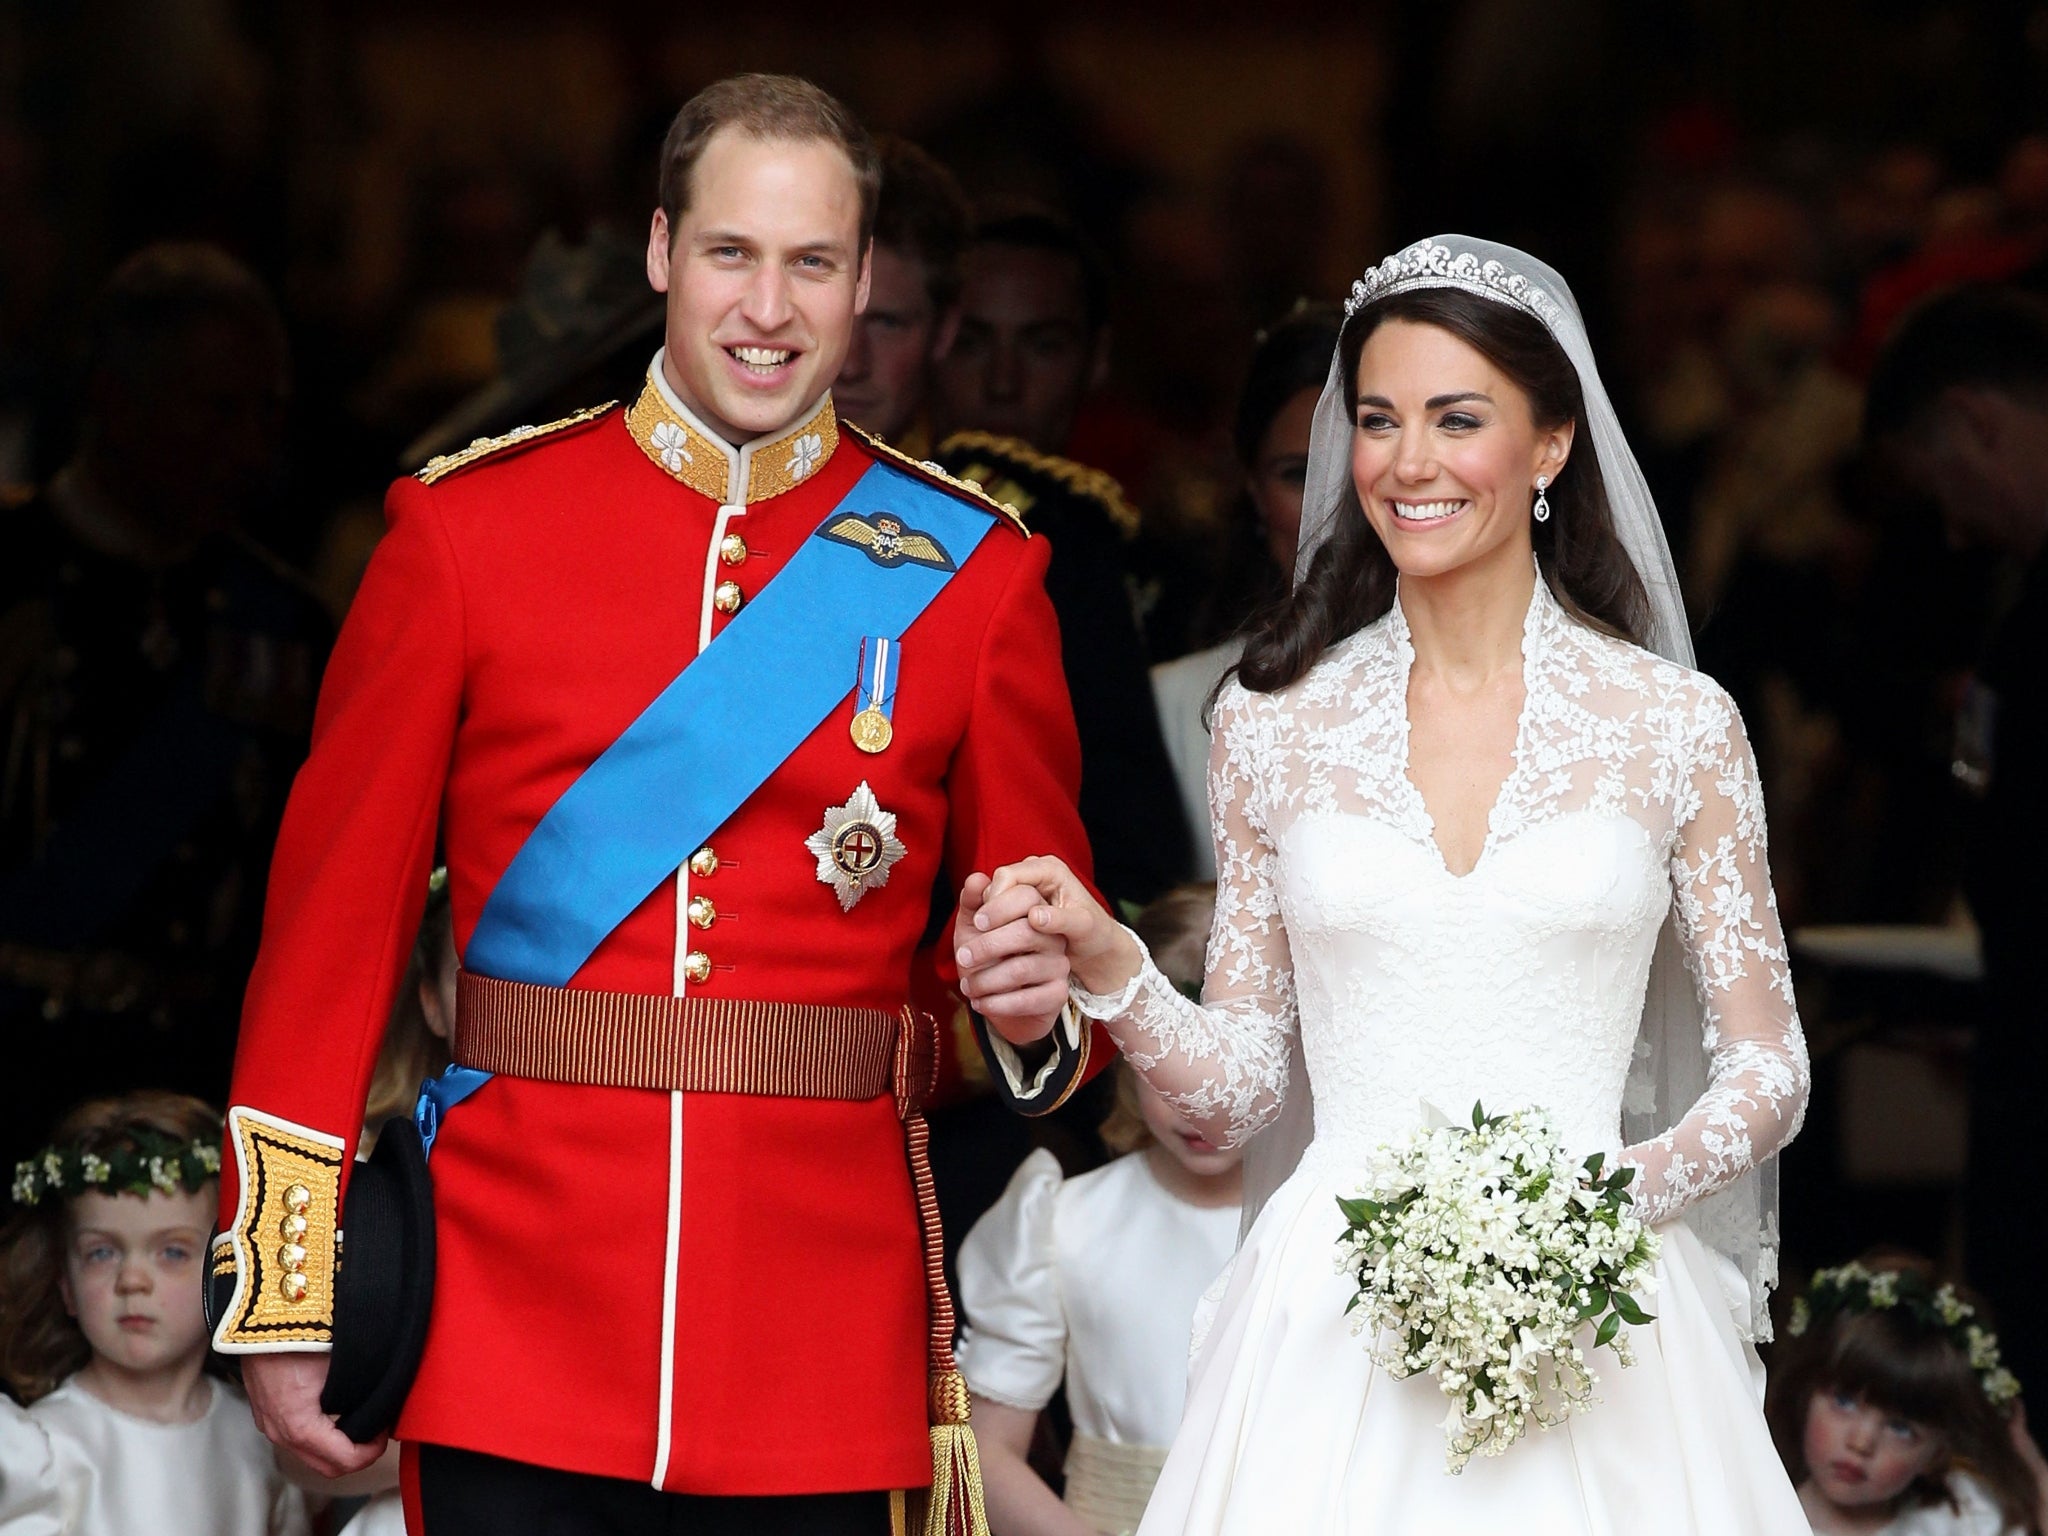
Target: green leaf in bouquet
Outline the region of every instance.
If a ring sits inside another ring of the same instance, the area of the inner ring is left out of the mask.
[[[1475,1101],[1472,1119],[1472,1123],[1474,1131],[1483,1131],[1488,1123],[1483,1108],[1483,1104],[1479,1101]]]
[[[1362,1228],[1379,1216],[1382,1208],[1379,1203],[1363,1198],[1349,1198],[1338,1196],[1337,1202],[1348,1223],[1355,1228]]]
[[[1645,1313],[1631,1296],[1623,1292],[1617,1291],[1612,1294],[1613,1309],[1624,1320],[1631,1325],[1640,1326],[1654,1320],[1650,1314]]]
[[[1589,1321],[1607,1309],[1609,1302],[1609,1293],[1603,1288],[1596,1286],[1589,1290],[1584,1300],[1576,1310],[1576,1316],[1579,1321]]]
[[[1595,1348],[1611,1344],[1619,1332],[1622,1320],[1618,1313],[1610,1313],[1600,1325],[1595,1335]]]
[[[1606,1156],[1605,1152],[1595,1152],[1586,1159],[1583,1165],[1589,1181],[1598,1187]]]

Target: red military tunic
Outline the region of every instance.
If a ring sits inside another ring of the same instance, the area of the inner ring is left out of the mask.
[[[223,1321],[215,1339],[226,1350],[323,1347],[331,1317],[332,1223],[385,1022],[418,923],[440,828],[459,947],[514,853],[553,803],[818,527],[876,456],[838,428],[828,397],[796,428],[732,450],[665,388],[658,360],[639,402],[510,439],[392,488],[388,528],[339,639],[320,702],[315,743],[284,819],[236,1066],[222,1224],[254,1246],[272,1242],[275,1189],[298,1180],[300,1297],[258,1297],[262,1329]],[[851,1102],[569,1086],[498,1076],[446,1113],[432,1151],[439,1261],[428,1346],[397,1435],[690,1493],[767,1494],[920,1486],[928,1482],[926,1289],[902,1127],[891,1099]],[[991,530],[903,637],[893,744],[876,756],[855,749],[845,700],[673,878],[652,892],[577,972],[572,987],[892,1009],[902,1005],[936,881],[1044,851],[1088,867],[1076,806],[1080,762],[1043,575],[1047,545],[1008,524]],[[805,841],[865,780],[906,849],[886,881],[844,912]]]

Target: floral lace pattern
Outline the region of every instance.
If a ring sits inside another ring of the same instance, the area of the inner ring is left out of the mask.
[[[1751,1169],[1795,1134],[1807,1100],[1809,1069],[1766,860],[1765,812],[1753,757],[1732,701],[1711,680],[1571,620],[1539,580],[1523,632],[1524,699],[1511,770],[1491,811],[1479,862],[1460,876],[1445,865],[1430,814],[1408,773],[1407,679],[1415,657],[1400,607],[1337,646],[1288,690],[1265,696],[1231,683],[1217,702],[1209,773],[1219,890],[1202,1004],[1189,1002],[1147,960],[1120,997],[1074,993],[1153,1083],[1214,1136],[1240,1143],[1274,1116],[1287,1093],[1289,1042],[1297,1028],[1315,1095],[1315,1161],[1354,1165],[1435,1110],[1460,1119],[1481,1099],[1491,1112],[1540,1105],[1579,1151],[1614,1150],[1656,940],[1669,919],[1702,1004],[1708,1088],[1674,1127],[1619,1154],[1639,1170],[1638,1214],[1662,1222]]]

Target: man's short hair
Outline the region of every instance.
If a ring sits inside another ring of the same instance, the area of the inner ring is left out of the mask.
[[[970,246],[999,245],[1051,253],[1070,259],[1080,274],[1088,331],[1099,332],[1108,321],[1109,281],[1107,265],[1098,249],[1071,221],[1048,209],[1033,204],[1008,204],[982,209],[975,222]]]
[[[874,231],[882,168],[871,137],[852,113],[837,99],[809,81],[786,75],[747,73],[728,78],[703,89],[683,106],[670,126],[662,150],[659,185],[659,202],[672,234],[689,206],[694,169],[707,144],[719,130],[730,126],[757,140],[824,141],[841,148],[852,165],[860,190],[860,245],[864,251]]]
[[[918,262],[923,268],[929,301],[935,313],[942,314],[958,300],[962,284],[961,259],[967,243],[971,221],[968,203],[952,173],[914,142],[889,133],[876,138],[882,170],[881,189],[873,233],[877,243]]]
[[[176,346],[189,326],[200,320],[222,319],[245,325],[284,352],[287,334],[279,309],[263,281],[245,265],[216,246],[195,242],[160,242],[143,248],[123,262],[100,291],[93,309],[85,357],[87,374],[104,370],[135,372],[156,364],[166,343]]]
[[[1949,389],[1959,387],[1986,388],[2048,402],[2048,300],[2013,288],[1971,285],[1936,296],[1910,311],[1886,343],[1873,368],[1866,394],[1864,429],[1866,440],[1879,440],[1920,424]]]

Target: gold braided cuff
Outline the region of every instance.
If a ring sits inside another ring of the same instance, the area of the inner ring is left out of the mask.
[[[214,1265],[233,1263],[234,1288],[214,1330],[213,1348],[225,1353],[258,1353],[288,1350],[324,1350],[331,1346],[334,1314],[334,1278],[339,1241],[339,1196],[345,1151],[342,1139],[240,1106],[230,1109],[227,1124],[239,1174],[239,1199],[233,1224],[216,1242]]]

